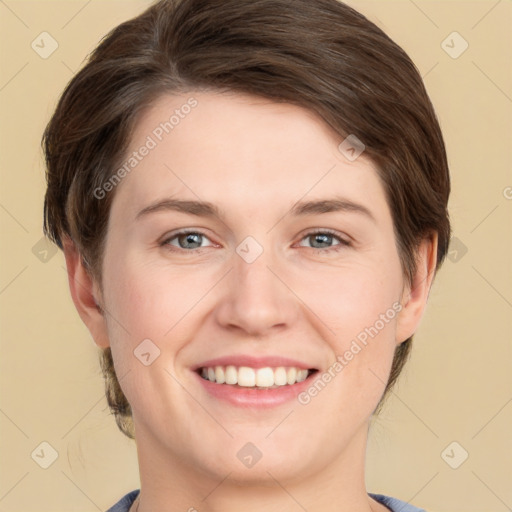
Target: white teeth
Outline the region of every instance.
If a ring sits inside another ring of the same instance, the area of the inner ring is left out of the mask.
[[[296,382],[297,370],[296,368],[292,367],[288,369],[287,374],[287,383],[289,384],[293,384]]]
[[[256,386],[261,387],[270,387],[274,385],[274,371],[268,367],[263,368],[259,368],[256,372]]]
[[[274,378],[275,384],[280,386],[288,384],[287,383],[287,373],[285,368],[283,367],[278,367],[274,372]]]
[[[309,370],[292,367],[277,367],[275,368],[267,367],[255,369],[250,367],[236,367],[231,364],[225,367],[221,366],[210,367],[201,369],[201,376],[207,380],[220,384],[237,385],[243,387],[274,388],[279,386],[290,385],[304,381],[309,375]]]
[[[307,378],[308,372],[307,370],[300,370],[297,375],[297,382],[301,382],[305,380]]]
[[[246,367],[240,367],[238,370],[238,386],[251,387],[255,386],[256,382],[256,374],[253,368]]]
[[[237,370],[235,366],[227,366],[225,372],[225,380],[226,384],[234,385],[237,384],[238,380],[238,374]]]
[[[218,384],[221,384],[225,382],[225,375],[224,371],[222,367],[217,366],[216,368],[215,366],[215,379]]]

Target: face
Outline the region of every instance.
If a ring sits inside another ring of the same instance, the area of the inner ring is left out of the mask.
[[[152,454],[153,462],[166,460],[216,478],[267,479],[267,471],[282,481],[309,477],[321,469],[361,458],[369,419],[383,393],[396,345],[406,337],[399,330],[404,279],[397,250],[390,210],[375,166],[362,154],[353,161],[337,148],[343,140],[311,113],[298,107],[244,95],[204,92],[159,98],[139,120],[127,156],[124,176],[115,189],[104,252],[102,303],[106,311],[106,329],[120,383],[132,407],[138,446]]]

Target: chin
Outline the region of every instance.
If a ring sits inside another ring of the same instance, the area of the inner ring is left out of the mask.
[[[208,466],[207,471],[217,480],[223,480],[229,473],[229,480],[236,485],[245,486],[265,486],[272,487],[276,485],[276,481],[281,482],[304,477],[309,470],[301,457],[297,457],[298,451],[292,450],[292,458],[287,459],[285,454],[291,452],[287,449],[272,453],[265,453],[264,449],[259,450],[255,444],[242,443],[240,449],[237,442],[237,449],[226,451],[221,460]],[[204,457],[201,462],[205,463]]]

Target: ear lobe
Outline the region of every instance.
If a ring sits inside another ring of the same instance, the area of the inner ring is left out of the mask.
[[[72,298],[79,315],[82,320],[90,332],[96,344],[102,348],[107,348],[109,345],[106,320],[101,307],[101,294],[97,283],[86,268],[79,252],[72,240],[68,237],[64,237],[63,242],[63,248],[66,264],[68,276],[68,281]]]
[[[437,255],[438,237],[437,233],[432,233],[422,241],[417,251],[417,268],[411,285],[406,287],[402,296],[402,309],[399,314],[397,322],[396,337],[397,344],[401,343],[412,336],[416,331],[425,310],[437,263]]]

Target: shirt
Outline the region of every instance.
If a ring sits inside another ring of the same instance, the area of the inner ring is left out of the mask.
[[[369,493],[370,496],[378,502],[389,508],[393,512],[427,512],[423,509],[420,509],[398,499],[379,494]],[[128,512],[131,506],[141,490],[134,490],[126,495],[118,502],[106,511],[108,512]]]

